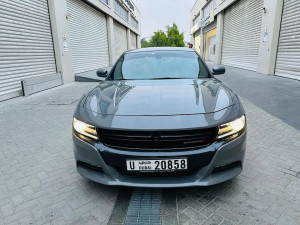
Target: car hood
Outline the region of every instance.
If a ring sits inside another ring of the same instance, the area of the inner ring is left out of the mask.
[[[216,112],[224,109],[232,105],[232,97],[233,93],[218,80],[211,78],[209,79],[199,79],[195,80],[191,79],[154,80],[118,81],[103,81],[93,90],[89,94],[85,102],[84,107],[96,116],[96,114],[122,116],[157,116],[182,115],[203,114]]]

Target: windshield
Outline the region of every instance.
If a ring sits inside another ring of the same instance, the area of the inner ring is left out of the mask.
[[[153,52],[147,52],[129,53],[125,54],[120,58],[110,76],[108,79],[117,80],[139,80],[162,79],[189,79],[206,78],[211,77],[206,67],[200,58],[195,52],[183,51],[155,51]]]

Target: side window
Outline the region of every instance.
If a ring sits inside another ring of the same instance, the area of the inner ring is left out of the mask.
[[[111,77],[115,80],[118,80],[123,79],[122,68],[124,57],[122,57],[117,63],[112,75],[114,75]]]
[[[200,58],[198,59],[199,63],[199,67],[200,69],[199,74],[199,78],[206,78],[210,77],[209,73],[206,67]]]

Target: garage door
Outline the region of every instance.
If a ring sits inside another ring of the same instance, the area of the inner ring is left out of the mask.
[[[23,0],[21,1],[0,1],[0,101],[10,98],[22,95],[21,80],[25,78],[47,75],[56,73],[56,68],[52,37],[49,16],[47,0],[32,1],[30,0]]]
[[[200,30],[196,32],[195,35],[195,43],[194,47],[196,51],[200,54],[200,36],[201,38],[200,33],[201,35]]]
[[[69,15],[69,26],[71,46],[73,59],[74,71],[76,74],[89,71],[98,69],[109,65],[108,41],[107,34],[107,30],[106,19],[105,15],[80,0],[67,0],[67,7]]]
[[[222,64],[251,70],[256,71],[258,62],[258,58],[260,38],[262,17],[263,0],[240,0],[228,9],[225,11],[224,20],[223,46],[222,49]]]
[[[137,35],[135,33],[131,32],[131,38],[130,36],[131,44],[131,49],[136,49],[137,47]]]
[[[114,23],[114,36],[115,42],[114,40],[115,48],[115,53],[116,61],[126,50],[127,52],[127,43],[126,28],[123,26],[115,22]]]
[[[278,51],[275,74],[281,76],[292,78],[300,80],[300,22],[299,18],[300,10],[300,0],[285,0],[284,5],[281,28],[280,35]]]

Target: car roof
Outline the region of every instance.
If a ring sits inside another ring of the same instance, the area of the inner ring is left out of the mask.
[[[194,49],[192,49],[185,47],[150,47],[146,48],[143,48],[132,50],[127,51],[126,54],[128,53],[132,53],[147,52],[165,51],[183,51],[194,52]]]

